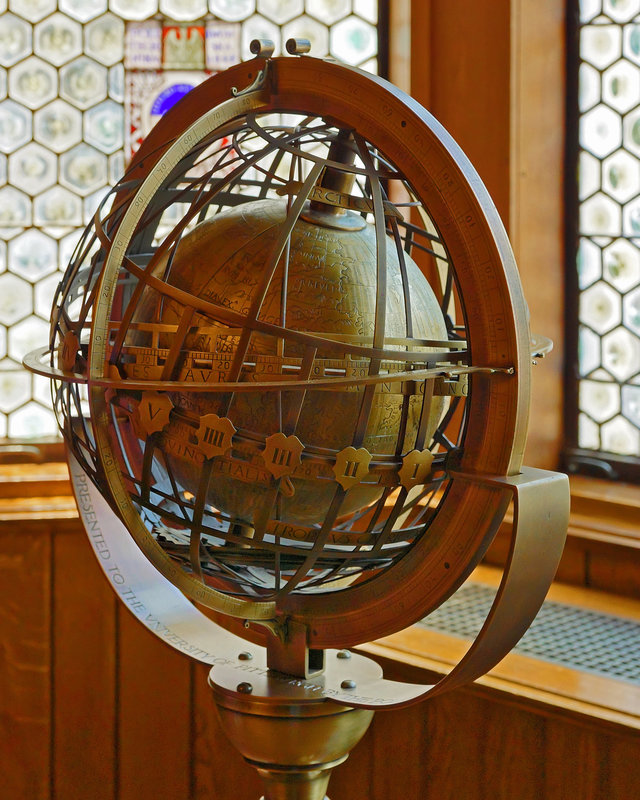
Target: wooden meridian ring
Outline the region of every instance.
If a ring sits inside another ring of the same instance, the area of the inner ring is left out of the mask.
[[[469,574],[488,545],[502,517],[508,499],[503,490],[455,479],[427,533],[394,565],[373,580],[339,592],[314,595],[290,594],[276,604],[230,597],[203,585],[174,564],[149,534],[128,495],[117,465],[107,428],[109,413],[103,389],[91,382],[106,378],[107,325],[118,269],[146,201],[187,150],[216,127],[249,111],[302,113],[335,120],[337,124],[360,131],[404,174],[435,222],[451,258],[465,312],[472,363],[514,368],[514,375],[473,376],[461,472],[501,476],[517,474],[521,466],[528,418],[530,382],[530,348],[526,306],[508,240],[498,215],[476,172],[450,136],[420,105],[389,83],[352,68],[306,57],[275,59],[267,63],[267,80],[261,89],[231,99],[231,86],[246,86],[266,64],[260,59],[243,64],[201,84],[157,126],[138,153],[129,174],[144,179],[141,187],[131,193],[131,201],[108,254],[95,307],[89,362],[90,395],[98,452],[112,495],[112,502],[139,546],[162,573],[189,596],[226,614],[248,620],[268,620],[280,613],[308,625],[308,644],[313,647],[343,647],[382,636],[411,624],[442,603]]]

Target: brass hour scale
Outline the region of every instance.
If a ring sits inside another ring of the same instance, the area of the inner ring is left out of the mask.
[[[505,232],[480,179],[452,139],[420,105],[385,81],[344,65],[307,57],[308,43],[292,39],[287,46],[293,57],[273,58],[270,42],[253,42],[256,58],[219,74],[195,89],[160,121],[87,228],[55,297],[50,346],[27,357],[27,365],[53,380],[55,409],[69,449],[72,476],[83,521],[102,567],[121,599],[156,635],[188,655],[213,665],[210,681],[225,731],[265,779],[265,800],[323,800],[331,768],[345,759],[366,729],[375,709],[407,705],[481,676],[513,647],[535,615],[556,569],[568,521],[567,477],[521,466],[528,418],[531,358],[549,347],[530,340],[525,302]],[[429,614],[462,584],[487,549],[511,499],[514,503],[513,547],[496,600],[481,633],[456,668],[432,687],[386,681],[376,663],[342,648],[390,634]],[[212,623],[190,600],[225,615],[225,628]]]

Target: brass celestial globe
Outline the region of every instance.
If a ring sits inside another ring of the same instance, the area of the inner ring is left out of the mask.
[[[143,623],[173,646],[214,666],[210,679],[226,725],[247,759],[266,774],[270,798],[323,798],[328,773],[366,729],[372,708],[402,705],[473,679],[494,665],[520,638],[542,602],[560,556],[568,514],[567,477],[523,467],[532,357],[548,346],[532,346],[525,302],[506,234],[484,186],[455,142],[423,108],[390,84],[355,69],[301,55],[308,48],[293,40],[290,57],[270,59],[271,46],[255,42],[256,59],[215,76],[192,91],[160,121],[84,233],[54,300],[50,344],[27,358],[28,367],[52,378],[54,405],[70,454],[71,470],[81,514],[97,556],[116,591]],[[490,617],[474,644],[452,673],[430,688],[386,681],[371,661],[336,651],[404,628],[434,610],[464,582],[491,542],[510,500],[514,501],[513,546]],[[214,626],[184,596],[225,616],[235,634]],[[334,723],[345,746],[310,755],[304,741],[332,741]],[[282,767],[272,765],[280,729],[283,733]]]

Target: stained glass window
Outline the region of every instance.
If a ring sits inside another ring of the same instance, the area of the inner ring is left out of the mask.
[[[45,437],[56,433],[47,380],[30,375],[20,367],[23,354],[47,342],[51,299],[81,232],[105,192],[122,174],[126,163],[152,125],[188,90],[215,72],[250,56],[249,45],[254,38],[271,38],[280,54],[288,37],[311,39],[313,56],[327,56],[374,71],[379,71],[379,0],[57,0],[0,0],[0,438]]]
[[[577,191],[578,195],[577,266],[577,369],[575,373],[577,413],[576,446],[568,466],[578,467],[581,462],[602,467],[602,474],[629,476],[629,469],[640,453],[640,0],[580,0],[576,43],[579,65],[577,97],[578,115]]]

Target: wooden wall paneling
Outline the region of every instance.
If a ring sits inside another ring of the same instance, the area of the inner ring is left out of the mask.
[[[115,719],[116,671],[116,596],[101,571],[85,534],[77,523],[55,532],[53,539],[54,558],[53,607],[53,638],[54,644],[53,675],[55,700],[53,718],[53,797],[67,800],[113,800],[115,793],[116,760]]]
[[[525,461],[534,466],[556,469],[563,440],[564,289],[565,279],[564,250],[564,205],[563,201],[565,114],[565,3],[554,0],[539,0],[533,3],[522,0],[512,0],[511,35],[511,195],[509,231],[531,313],[532,331],[554,339],[554,351],[533,371],[532,382],[534,416]]]
[[[191,670],[190,659],[165,644],[149,631],[118,601],[118,658],[117,736],[118,746],[118,800],[141,800],[146,797],[155,800],[172,800],[191,797],[191,763],[192,753],[191,714]]]
[[[510,0],[492,0],[490,12],[485,3],[472,3],[467,0],[431,0],[429,15],[429,40],[423,44],[419,32],[412,45],[418,49],[415,55],[430,72],[429,94],[426,106],[444,126],[462,147],[483,180],[504,222],[508,225],[509,199]]]
[[[380,734],[380,727],[384,728],[386,716],[377,711],[369,728],[362,739],[355,747],[345,762],[334,769],[329,785],[329,797],[339,800],[358,800],[383,796],[374,792],[373,779],[379,767],[376,762],[376,758],[379,754],[376,747],[376,741]],[[390,758],[400,758],[407,754],[407,749],[413,750],[413,745],[407,742],[407,737],[403,736],[399,742],[392,737],[392,731],[387,730],[389,749],[384,756],[385,764]]]
[[[603,765],[603,753],[599,750],[596,756],[596,760],[600,760],[600,769],[604,771],[605,777],[603,783],[601,796],[602,800],[627,800],[640,797],[640,736],[628,736],[620,737],[612,735],[608,737],[608,746],[606,750],[607,760]]]
[[[587,585],[592,588],[616,593],[629,597],[640,598],[640,550],[632,550],[620,547],[616,548],[610,548],[599,546],[594,542],[594,552],[589,558],[587,568]]]
[[[608,758],[607,737],[592,729],[572,724],[557,718],[548,718],[546,722],[546,742],[544,758],[545,788],[543,796],[552,800],[606,800],[615,800],[608,792],[605,765]]]
[[[0,584],[2,591],[0,612],[0,795],[17,800],[46,800],[50,799],[51,751],[51,540],[49,532],[42,533],[27,523],[0,523]]]
[[[495,703],[485,697],[474,699],[478,703],[477,722],[481,724],[475,732],[482,742],[482,766],[476,780],[485,788],[482,797],[491,798],[505,798],[516,797],[520,800],[538,800],[549,797],[545,794],[545,719],[541,716],[508,704]],[[473,691],[464,693],[473,696]]]
[[[194,708],[193,776],[194,800],[254,800],[261,796],[262,788],[260,780],[255,770],[247,764],[225,735],[219,723],[211,690],[207,682],[209,668],[204,665],[195,665],[193,686]]]

